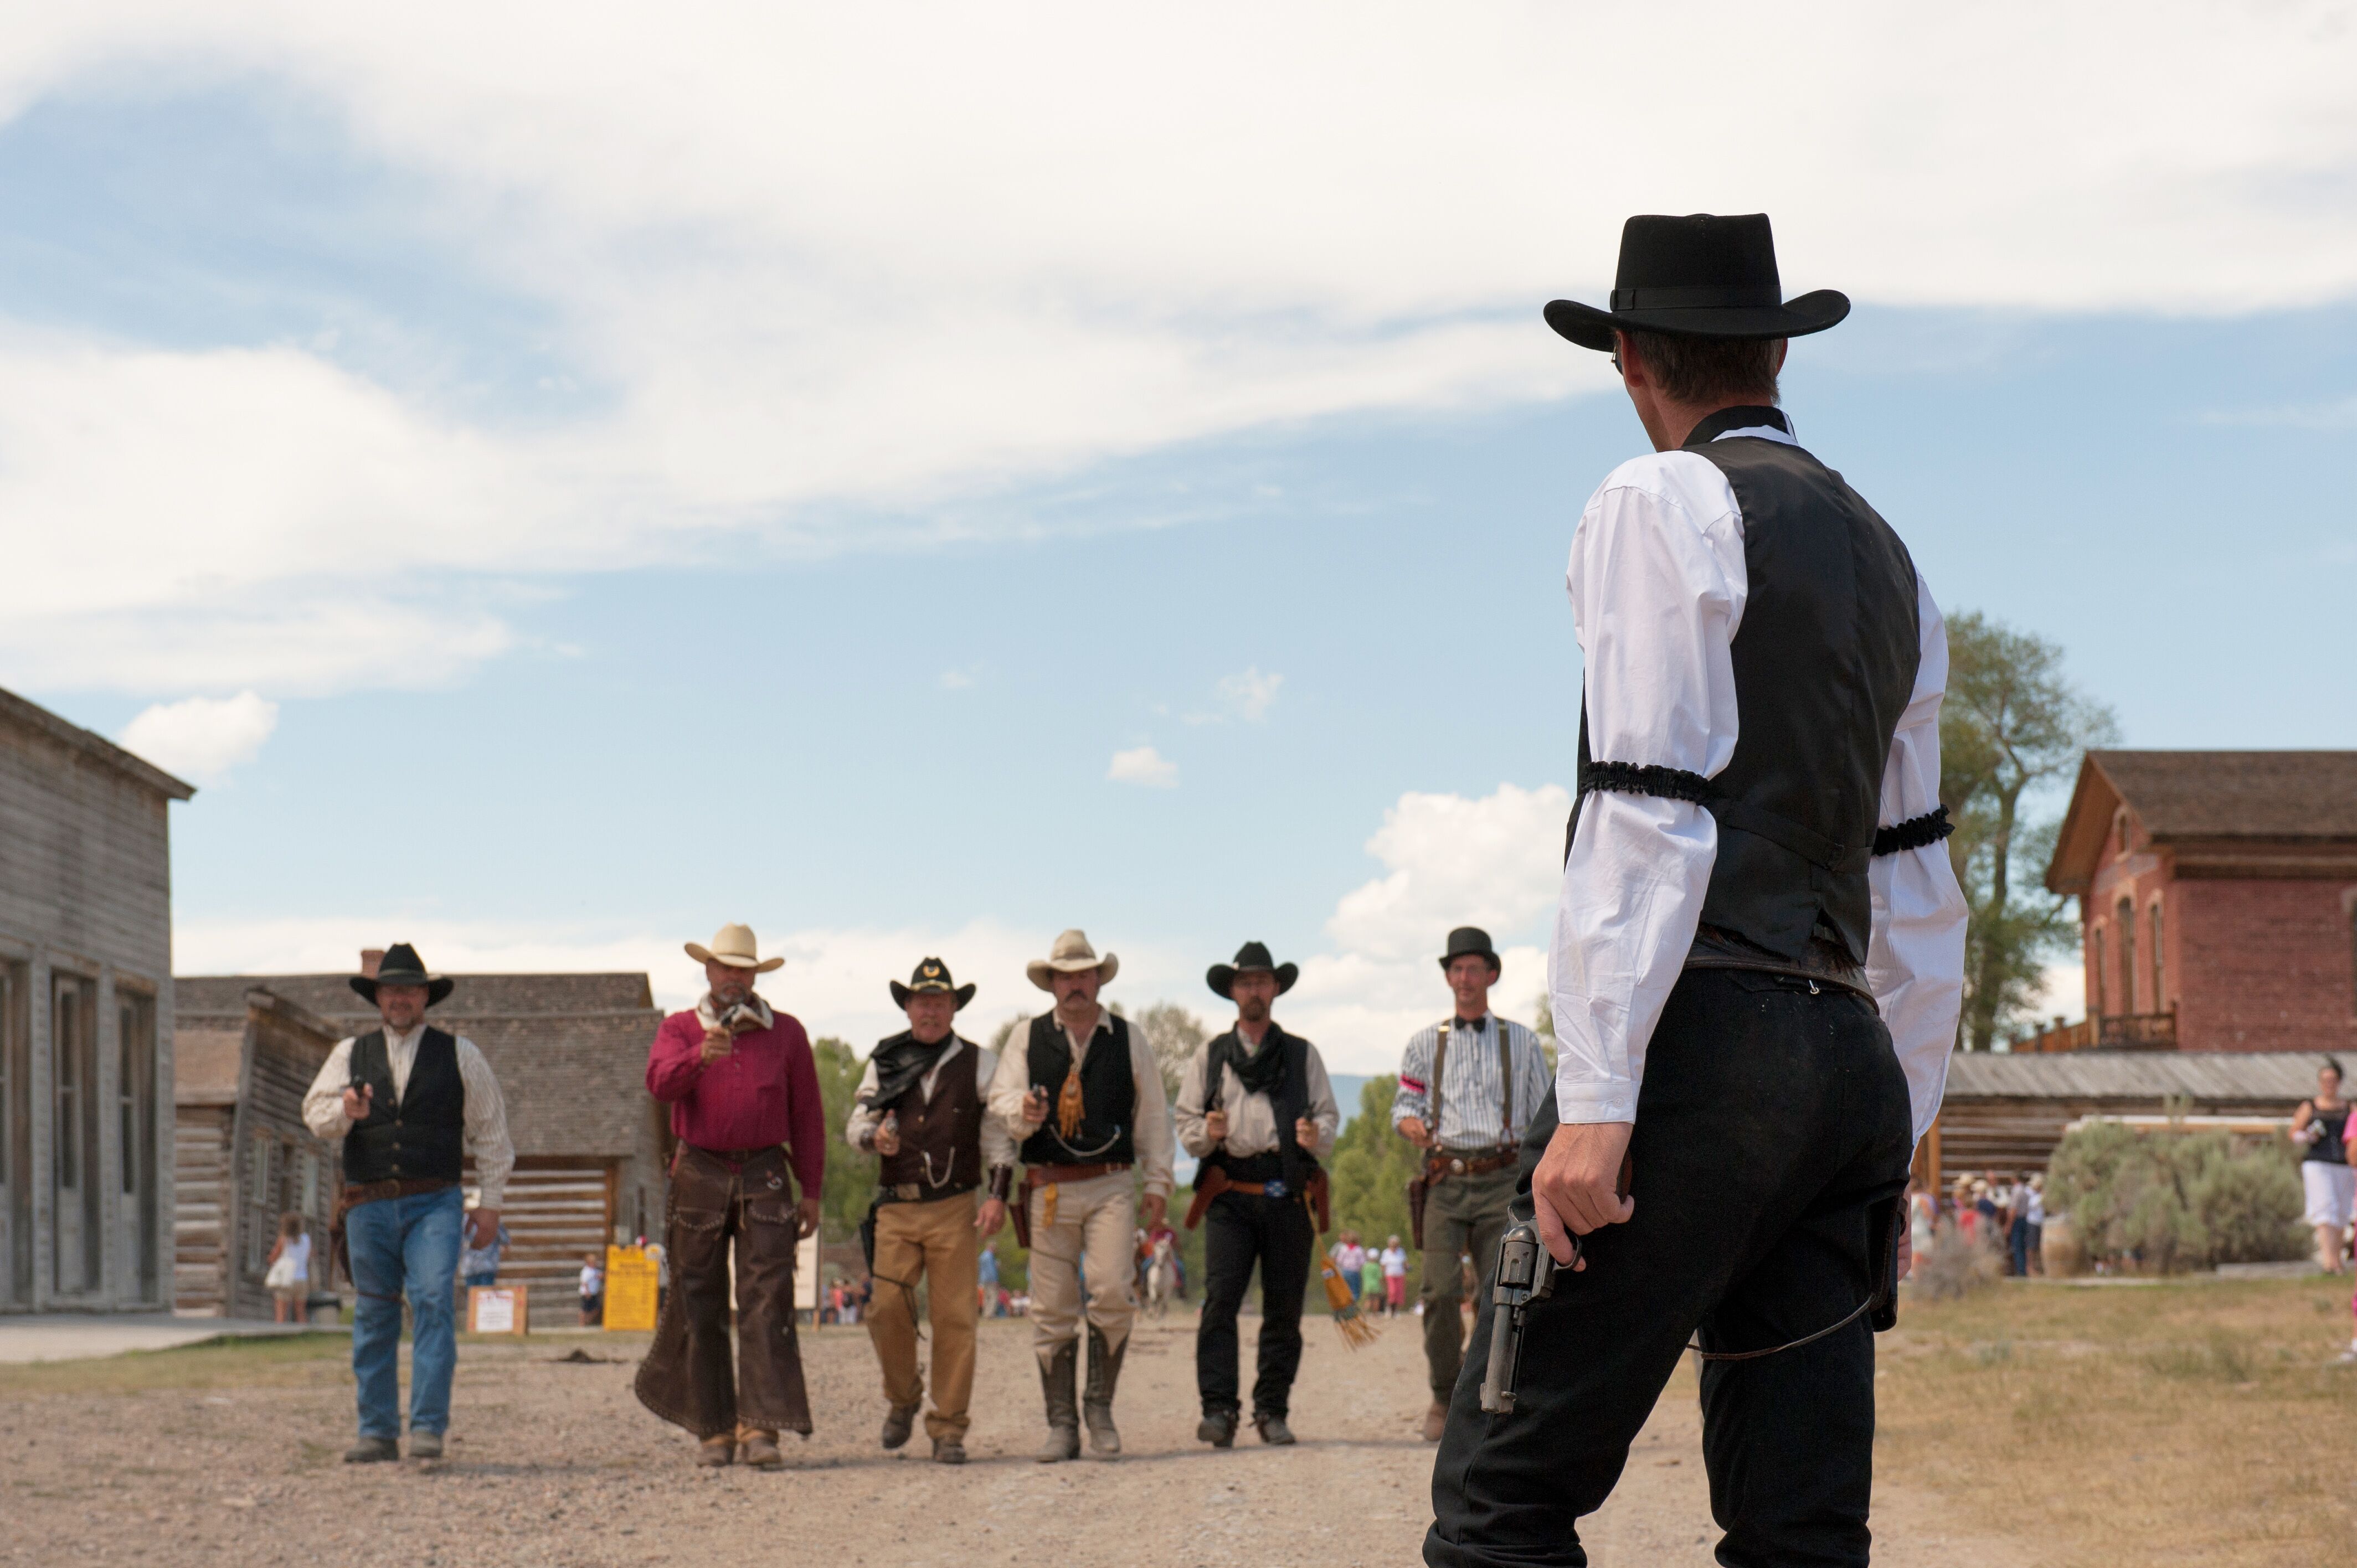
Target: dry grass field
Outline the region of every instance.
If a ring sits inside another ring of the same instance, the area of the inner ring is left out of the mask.
[[[2350,1340],[2350,1286],[2346,1282],[2195,1280],[2085,1287],[2016,1282],[1949,1303],[1908,1303],[1899,1329],[1882,1339],[1878,1476],[1930,1488],[1971,1509],[1975,1520],[2038,1562],[2260,1565],[2345,1564],[2357,1516],[2357,1369],[2330,1364]]]

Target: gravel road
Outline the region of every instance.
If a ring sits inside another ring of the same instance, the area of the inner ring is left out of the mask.
[[[447,1461],[348,1468],[338,1459],[352,1431],[349,1375],[333,1359],[281,1371],[280,1385],[0,1400],[0,1563],[204,1564],[643,1565],[782,1561],[871,1568],[1133,1568],[1417,1563],[1432,1450],[1416,1436],[1425,1397],[1414,1320],[1396,1320],[1371,1349],[1347,1351],[1328,1323],[1312,1320],[1292,1420],[1300,1445],[1270,1451],[1248,1433],[1225,1454],[1195,1443],[1191,1317],[1141,1325],[1116,1411],[1129,1454],[1116,1463],[1033,1464],[1040,1406],[1026,1324],[985,1324],[969,1466],[935,1466],[921,1431],[900,1455],[876,1446],[882,1402],[865,1331],[829,1327],[803,1338],[818,1435],[788,1444],[783,1472],[694,1470],[689,1439],[644,1412],[629,1391],[643,1337],[562,1337],[463,1346]],[[1598,1565],[1708,1564],[1710,1526],[1690,1380],[1681,1373],[1638,1446],[1620,1492],[1586,1531]],[[2013,1549],[1975,1536],[1938,1502],[1885,1481],[1878,1498],[1878,1563],[2013,1563]],[[564,1362],[575,1349],[611,1360]]]

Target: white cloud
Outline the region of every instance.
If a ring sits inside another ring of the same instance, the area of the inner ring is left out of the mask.
[[[151,705],[135,717],[121,733],[120,741],[128,749],[166,770],[202,782],[216,779],[257,756],[277,725],[278,706],[250,690],[226,699],[195,697],[167,704]]]
[[[1276,699],[1284,677],[1277,673],[1262,674],[1255,666],[1237,674],[1222,678],[1219,684],[1220,696],[1244,719],[1251,722],[1262,722]]]
[[[1213,5],[1159,14],[1071,4],[927,12],[921,29],[890,8],[729,4],[554,8],[542,0],[424,0],[399,14],[261,0],[17,7],[0,26],[0,114],[70,93],[285,92],[341,120],[363,160],[393,168],[479,283],[530,303],[589,413],[555,421],[433,384],[374,386],[327,363],[333,343],[199,352],[117,342],[0,342],[0,502],[13,558],[0,596],[0,675],[182,691],[234,677],[278,692],[414,680],[420,663],[457,672],[513,641],[500,617],[417,587],[457,575],[608,569],[748,528],[806,551],[898,546],[947,523],[853,527],[814,520],[813,501],[917,501],[1180,440],[1322,414],[1526,399],[1604,384],[1601,364],[1544,332],[1535,307],[1554,293],[1603,294],[1626,212],[1770,209],[1792,288],[1838,285],[1868,301],[2063,310],[2243,311],[2341,297],[2357,286],[2357,206],[2336,198],[2357,174],[2357,31],[2329,0],[2254,6],[2000,4],[1960,10],[1835,4],[1796,32],[1781,14],[1722,0],[1681,13],[1681,113],[1665,117],[1642,74],[1592,73],[1566,91],[1564,60],[1635,59],[1660,44],[1657,18],[1641,9]],[[365,625],[322,666],[287,602],[356,602]],[[145,639],[120,654],[105,631],[135,625]],[[409,359],[441,361],[422,324]]]
[[[1163,789],[1172,789],[1178,786],[1178,768],[1175,763],[1162,757],[1152,745],[1116,752],[1113,757],[1106,777],[1107,780]]]
[[[975,684],[978,677],[974,667],[945,669],[939,677],[940,686],[946,691],[955,691],[968,689]]]

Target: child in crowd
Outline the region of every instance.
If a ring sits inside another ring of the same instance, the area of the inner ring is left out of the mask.
[[[604,1260],[601,1253],[591,1251],[585,1254],[579,1276],[580,1324],[586,1327],[601,1326],[605,1280]]]
[[[301,1324],[307,1320],[307,1298],[309,1294],[311,1241],[300,1213],[290,1211],[283,1213],[269,1257],[264,1283],[273,1295],[274,1322]]]
[[[1383,1279],[1385,1309],[1390,1316],[1397,1316],[1405,1307],[1407,1254],[1397,1234],[1389,1237],[1380,1257]]]

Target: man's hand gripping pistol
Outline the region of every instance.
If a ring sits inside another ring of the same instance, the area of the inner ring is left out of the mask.
[[[1488,1364],[1480,1392],[1480,1406],[1485,1414],[1511,1413],[1515,1408],[1515,1388],[1531,1304],[1549,1298],[1558,1270],[1572,1265],[1557,1264],[1538,1236],[1532,1197],[1526,1193],[1516,1197],[1509,1207],[1512,1223],[1501,1239],[1492,1294],[1494,1305]],[[1579,1239],[1573,1236],[1574,1263],[1579,1257]]]

